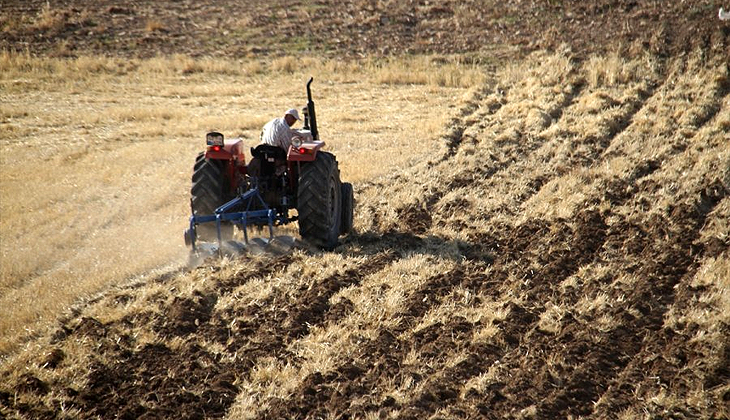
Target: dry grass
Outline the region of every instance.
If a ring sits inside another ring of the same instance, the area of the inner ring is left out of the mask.
[[[641,63],[634,61],[628,62],[621,57],[617,52],[605,57],[601,56],[594,56],[589,59],[586,65],[586,79],[591,87],[609,87],[631,83],[641,78],[642,71],[642,67]]]
[[[313,328],[306,337],[292,343],[289,350],[296,356],[297,365],[274,363],[269,359],[261,360],[253,369],[254,375],[242,383],[242,388],[251,391],[240,394],[229,414],[230,418],[255,418],[268,407],[265,402],[272,398],[287,397],[297,389],[305,378],[316,372],[324,374],[340,367],[343,362],[354,355],[354,351],[360,343],[375,339],[382,328],[394,328],[400,321],[395,315],[402,306],[404,299],[426,279],[431,272],[447,270],[453,265],[447,261],[433,260],[422,254],[403,259],[372,276],[367,277],[362,283],[341,290],[330,299],[333,305],[345,298],[354,304],[354,310],[337,324]],[[330,260],[336,256],[328,256],[323,259],[310,260],[309,264],[317,264],[311,268],[319,278],[328,276],[321,269],[333,270],[335,266],[346,270],[351,263],[362,264],[362,260],[336,264]],[[287,269],[293,276],[289,281],[295,290],[297,282],[306,281],[312,277],[300,272],[296,264]],[[283,279],[276,279],[273,283],[269,281],[272,287],[281,289]],[[263,372],[273,380],[260,381],[259,372]]]
[[[405,84],[432,85],[446,87],[470,87],[484,85],[485,75],[482,69],[476,65],[464,63],[457,59],[445,63],[437,61],[432,57],[416,57],[408,59],[392,59],[382,64],[375,64],[373,72],[377,81],[384,84],[393,85]]]
[[[65,24],[66,18],[62,12],[57,10],[50,6],[50,3],[46,3],[41,9],[34,23],[33,27],[38,30],[45,31],[61,29]]]
[[[0,55],[0,136],[0,229],[1,235],[0,304],[14,315],[0,321],[0,354],[12,350],[22,338],[38,334],[59,313],[81,297],[90,295],[107,285],[168,262],[182,260],[185,254],[180,233],[186,224],[190,165],[202,144],[200,139],[208,130],[218,130],[230,137],[239,136],[253,146],[264,123],[287,108],[305,102],[304,83],[309,75],[315,76],[314,93],[318,108],[320,131],[330,150],[337,154],[344,179],[358,184],[402,166],[411,158],[406,151],[414,138],[433,139],[448,118],[444,98],[461,96],[465,82],[457,86],[425,78],[416,83],[388,85],[381,78],[406,66],[399,61],[356,63],[288,58],[267,62],[196,59],[180,55],[142,60],[90,57],[67,59],[40,58],[4,52]],[[474,79],[477,70],[433,63],[456,80],[463,74]],[[426,64],[412,73],[433,72]]]
[[[163,23],[158,20],[154,19],[151,19],[146,21],[145,27],[145,31],[149,33],[160,32],[165,32],[167,31],[166,27]]]
[[[399,67],[437,64],[432,57],[380,63],[345,63],[282,59],[267,63],[240,63],[237,70],[179,56],[126,64],[102,61],[95,76],[87,74],[57,84],[53,60],[35,64],[31,58],[8,57],[3,79],[2,131],[14,134],[1,150],[14,151],[34,137],[44,149],[32,158],[57,166],[64,179],[48,181],[40,175],[13,176],[23,163],[3,156],[1,194],[19,198],[29,182],[48,182],[54,191],[32,196],[45,206],[23,212],[26,201],[2,202],[2,224],[11,215],[17,224],[0,225],[15,247],[26,237],[50,244],[42,260],[7,254],[16,271],[5,274],[0,304],[9,305],[24,290],[40,291],[51,279],[76,280],[43,260],[69,261],[100,278],[124,256],[116,244],[129,243],[144,254],[146,244],[127,234],[148,228],[150,212],[169,221],[155,230],[164,250],[175,249],[191,160],[206,129],[220,126],[253,142],[260,124],[302,98],[291,82],[316,74],[316,98],[323,128],[341,163],[343,178],[356,181],[358,205],[356,228],[363,234],[332,253],[292,252],[280,267],[261,273],[274,259],[221,260],[188,273],[160,272],[116,288],[89,281],[68,293],[77,297],[107,290],[64,324],[72,328],[82,316],[92,316],[106,325],[104,340],[113,341],[121,329],[135,338],[127,347],[136,353],[148,343],[163,343],[176,355],[193,346],[232,369],[238,392],[226,414],[230,419],[274,416],[290,406],[305,407],[315,398],[333,397],[301,417],[336,418],[348,409],[360,418],[396,418],[425,413],[424,418],[476,418],[496,400],[515,418],[570,417],[579,409],[595,417],[656,418],[687,412],[722,418],[728,385],[717,381],[725,362],[730,269],[727,250],[711,250],[728,242],[729,197],[711,203],[709,186],[730,191],[730,160],[727,131],[730,120],[726,65],[709,65],[694,58],[660,65],[649,59],[626,62],[615,55],[579,63],[564,54],[537,54],[526,61],[505,67],[488,83],[470,89],[446,87],[451,83],[399,71]],[[78,333],[57,345],[73,356],[54,372],[38,367],[37,358],[52,347],[46,334],[9,358],[8,382],[19,383],[24,366],[43,382],[83,389],[91,366],[114,366],[116,361]],[[168,323],[167,310],[176,299],[211,293],[218,298],[209,320],[195,333],[167,339],[143,320]],[[103,204],[106,212],[80,221],[64,215]],[[51,406],[64,395],[34,396],[26,392],[22,401]],[[151,180],[164,178],[166,187],[135,199]],[[458,112],[443,116],[443,95],[460,104]],[[31,106],[19,107],[22,86],[30,86]],[[98,85],[100,79],[124,94],[121,101]],[[145,270],[137,256],[126,260],[131,273]],[[571,401],[573,386],[594,394]],[[255,101],[251,89],[274,93]],[[52,233],[74,222],[62,239]],[[108,249],[94,237],[117,240]],[[160,152],[135,165],[150,148]],[[361,368],[349,379],[342,368]],[[130,227],[106,223],[110,216]],[[87,130],[86,137],[70,138],[78,130]],[[84,145],[95,145],[100,149],[82,152]],[[446,61],[446,72],[459,69]],[[50,308],[46,320],[61,309]],[[455,80],[470,80],[468,71]],[[15,281],[21,271],[29,279]],[[33,119],[42,110],[47,119]]]

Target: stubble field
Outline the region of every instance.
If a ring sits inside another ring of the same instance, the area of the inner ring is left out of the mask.
[[[151,58],[87,55],[63,59],[6,51],[0,58],[0,418],[454,419],[475,418],[548,419],[722,419],[730,417],[730,88],[726,30],[706,24],[696,31],[713,35],[688,46],[651,33],[626,50],[586,52],[584,43],[507,58],[475,60],[475,55],[428,55],[341,59],[316,55],[229,59],[170,55]],[[355,231],[330,253],[301,246],[287,252],[214,259],[187,268],[181,232],[186,226],[191,165],[206,131],[213,129],[255,145],[263,122],[304,101],[303,83],[312,76],[321,133],[339,160],[343,178],[355,185]],[[442,9],[420,5],[413,19],[425,14],[420,31],[462,23],[467,16],[448,1]],[[656,2],[605,2],[597,13],[651,15]],[[74,41],[75,14],[48,13],[54,36]],[[553,13],[582,12],[565,27],[592,15],[577,2],[532,2]],[[35,42],[29,17],[3,42]],[[113,32],[126,15],[101,6],[90,11],[114,14],[105,31]],[[370,25],[362,22],[362,31],[349,33],[366,52]],[[375,13],[388,4],[345,3],[346,8]],[[672,19],[685,11],[676,4],[666,12]],[[170,34],[150,27],[144,37]],[[697,11],[715,6],[698,0]]]
[[[2,229],[0,281],[0,304],[10,315],[0,321],[0,352],[6,353],[17,344],[17,339],[39,334],[34,324],[45,324],[81,296],[89,296],[110,285],[154,268],[188,261],[181,234],[189,211],[190,174],[195,155],[203,148],[205,132],[213,130],[244,139],[247,147],[256,146],[262,125],[292,106],[300,107],[306,100],[304,85],[309,75],[317,77],[314,93],[322,114],[321,126],[330,150],[340,155],[341,166],[349,181],[357,183],[406,164],[413,158],[401,151],[417,138],[433,140],[448,118],[449,108],[439,104],[457,102],[469,86],[485,78],[476,67],[454,63],[442,65],[439,78],[426,74],[431,58],[392,63],[356,63],[344,65],[283,57],[268,63],[253,61],[194,60],[180,57],[133,61],[83,57],[75,60],[47,60],[7,54],[3,58],[1,174],[2,192],[0,225]],[[406,65],[414,71],[410,74],[397,70]]]
[[[365,117],[363,104],[356,119],[337,112],[323,128],[344,139],[347,132],[367,132],[371,139],[331,144],[343,163],[343,178],[355,180],[357,199],[356,232],[331,254],[302,249],[280,256],[268,255],[209,262],[193,270],[166,268],[110,288],[60,319],[50,331],[4,361],[2,402],[5,415],[37,418],[148,417],[311,418],[406,418],[535,417],[633,418],[658,416],[720,418],[727,416],[729,279],[728,236],[730,170],[728,64],[694,57],[666,62],[600,57],[578,62],[563,54],[537,55],[521,64],[506,65],[465,96],[438,139],[426,133],[392,147],[413,150],[406,162],[380,157],[399,169],[380,177],[346,148],[375,143],[375,127],[358,131],[357,124],[376,121],[385,113]],[[145,203],[185,214],[186,164],[178,155],[195,154],[195,140],[138,142],[130,140],[75,159],[74,165],[112,153],[131,153],[130,164],[153,151],[175,167],[165,185],[170,199]],[[410,119],[429,122],[427,98],[460,93],[460,89],[408,85],[387,87],[391,100],[403,97],[401,105],[421,101]],[[127,222],[139,227],[146,247],[166,230],[144,233],[145,224],[128,216],[121,225],[109,224],[129,236]],[[216,124],[249,135],[265,117],[250,125],[230,115]],[[334,87],[318,88],[323,122]],[[110,256],[113,248],[98,248],[90,237],[88,250]],[[55,156],[80,152],[78,147],[58,146]],[[161,86],[156,92],[185,101]],[[217,104],[237,116],[238,106]],[[285,105],[272,102],[271,114]],[[367,86],[369,95],[376,95],[377,86]],[[169,219],[170,232],[181,225]],[[76,204],[93,207],[93,199]],[[158,162],[155,171],[170,170]]]

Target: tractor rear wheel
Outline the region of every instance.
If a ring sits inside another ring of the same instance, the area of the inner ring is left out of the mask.
[[[341,219],[340,234],[343,235],[348,234],[352,230],[353,224],[354,202],[354,196],[352,184],[346,182],[341,184],[341,192],[342,204],[341,213],[342,217]]]
[[[332,154],[325,152],[319,152],[314,161],[302,165],[299,179],[297,203],[299,231],[302,238],[322,248],[330,250],[337,246],[342,218],[342,207],[341,190],[338,166],[335,158]]]
[[[191,203],[193,214],[198,215],[213,215],[216,209],[230,200],[227,188],[229,184],[225,177],[225,161],[205,158],[205,154],[201,152],[196,158],[192,177],[191,198]],[[196,227],[197,240],[208,242],[214,242],[218,240],[216,227],[214,223],[206,223]],[[222,241],[230,240],[233,235],[233,225],[229,223],[221,223],[221,237]]]

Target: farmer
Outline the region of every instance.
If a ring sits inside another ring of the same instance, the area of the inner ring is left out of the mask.
[[[290,128],[298,121],[301,121],[297,109],[289,109],[282,118],[276,118],[267,123],[263,128],[261,135],[261,143],[281,147],[287,152],[291,143],[291,138],[297,133]]]

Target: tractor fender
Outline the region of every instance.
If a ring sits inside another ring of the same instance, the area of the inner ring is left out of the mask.
[[[240,139],[230,139],[232,140],[225,139],[223,149],[216,151],[209,147],[205,155],[206,159],[227,160],[232,160],[236,162],[236,166],[245,165],[245,157],[243,149],[243,141]]]
[[[229,140],[225,140],[223,148],[217,151],[210,147],[205,151],[204,158],[208,160],[213,160],[224,161],[223,171],[223,175],[227,181],[228,188],[228,192],[232,194],[236,192],[246,172],[245,157],[243,150],[243,141],[240,139],[233,139]]]
[[[324,141],[312,141],[303,143],[297,148],[290,145],[287,155],[287,161],[302,162],[310,162],[315,160],[317,155],[318,151],[324,147],[325,143]]]

